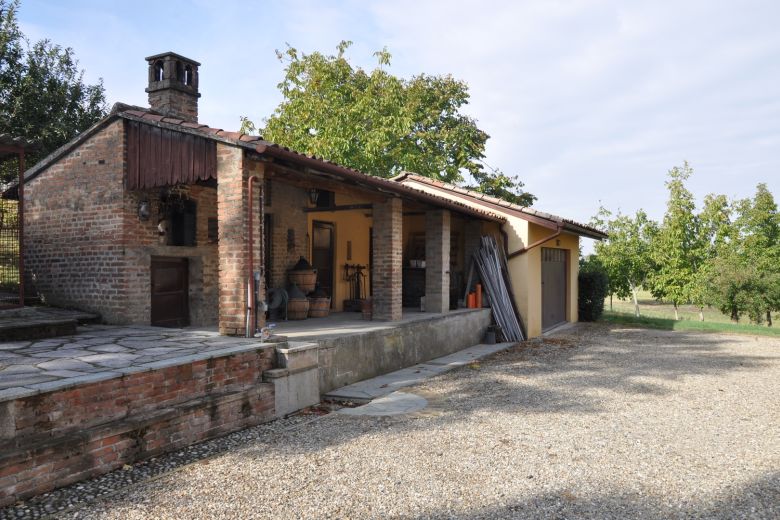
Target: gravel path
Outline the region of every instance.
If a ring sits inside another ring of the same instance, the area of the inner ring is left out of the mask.
[[[67,518],[121,519],[258,518],[630,518],[780,518],[780,341],[766,338],[611,328],[598,325],[581,325],[542,343],[527,343],[478,365],[468,366],[406,390],[430,401],[422,412],[394,417],[357,417],[333,413],[291,429],[270,429],[267,434],[217,456],[191,464],[68,513]]]

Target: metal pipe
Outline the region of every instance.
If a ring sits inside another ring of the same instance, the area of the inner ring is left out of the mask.
[[[19,289],[20,306],[25,306],[24,275],[24,182],[25,160],[25,153],[22,149],[19,153],[19,174],[18,201],[17,210],[19,226]]]
[[[540,245],[559,236],[563,230],[563,226],[559,225],[557,229],[554,233],[547,237],[540,239],[526,247],[520,249],[508,255],[508,259],[511,259],[517,256],[519,256]]]
[[[253,198],[253,186],[255,180],[259,181],[263,180],[259,176],[255,175],[251,175],[248,180],[248,197],[249,201],[248,216],[248,244],[249,248],[248,275],[249,279],[248,284],[247,304],[246,325],[246,338],[254,337],[254,328],[252,325],[252,318],[256,305],[254,270],[254,262],[253,217],[253,207],[254,203]]]

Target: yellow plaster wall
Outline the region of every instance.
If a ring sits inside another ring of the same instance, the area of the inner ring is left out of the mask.
[[[541,273],[541,248],[546,247],[568,250],[568,268],[566,316],[567,321],[573,322],[577,321],[577,287],[579,240],[578,236],[566,233],[562,233],[557,237],[548,241],[521,255],[510,260],[510,273],[519,309],[524,321],[528,337],[536,337],[542,333],[542,296]],[[526,225],[529,245],[552,234],[553,230],[524,221]],[[510,252],[516,250],[510,247]]]
[[[349,297],[349,282],[343,279],[343,266],[348,263],[365,265],[369,265],[369,240],[372,223],[371,209],[328,212],[314,212],[308,213],[308,250],[311,251],[312,228],[314,220],[334,224],[334,294],[332,300],[332,312],[339,312],[343,310],[343,300]],[[336,193],[335,198],[335,205],[365,204],[367,201]],[[348,261],[348,241],[352,241],[352,257]],[[368,282],[368,272],[366,271],[366,282]]]

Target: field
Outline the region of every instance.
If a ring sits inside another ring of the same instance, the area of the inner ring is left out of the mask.
[[[630,324],[659,329],[720,332],[780,336],[780,313],[773,314],[774,327],[769,327],[765,324],[757,325],[750,323],[746,316],[738,323],[732,322],[728,316],[713,308],[704,308],[704,321],[699,321],[699,309],[691,305],[682,305],[678,307],[680,320],[674,320],[674,308],[672,304],[655,300],[648,291],[640,291],[638,296],[641,318],[635,318],[633,301],[613,298],[611,311],[609,297],[605,301],[605,311],[601,321],[611,323]]]

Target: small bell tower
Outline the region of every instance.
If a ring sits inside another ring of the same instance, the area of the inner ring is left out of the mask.
[[[151,109],[164,115],[181,119],[191,122],[198,122],[198,99],[201,95],[198,91],[198,70],[200,63],[172,52],[168,52],[147,57],[149,75],[147,89],[149,104]]]

